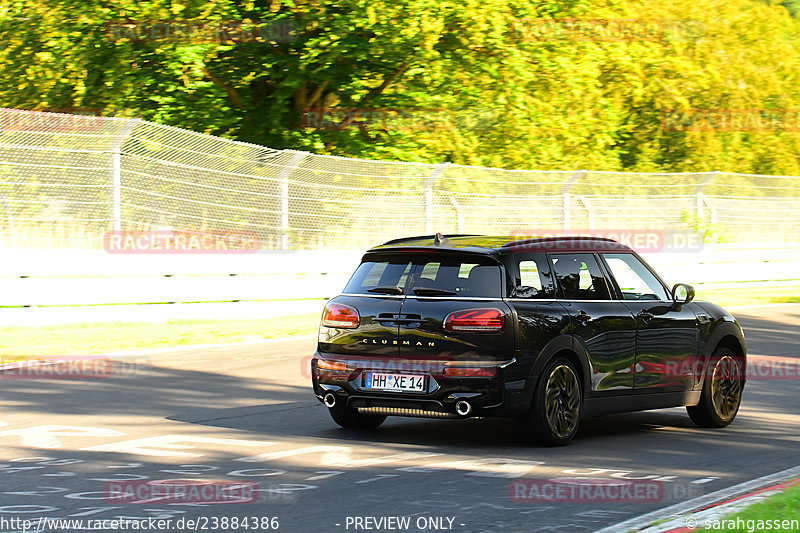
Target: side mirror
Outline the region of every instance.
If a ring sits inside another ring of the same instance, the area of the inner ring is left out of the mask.
[[[689,303],[693,300],[695,295],[695,291],[693,287],[689,285],[681,283],[673,285],[672,292],[672,299],[675,305],[681,305]]]

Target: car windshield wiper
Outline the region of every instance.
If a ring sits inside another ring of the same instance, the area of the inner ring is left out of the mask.
[[[453,296],[457,294],[456,292],[452,291],[434,288],[424,287],[414,287],[411,291],[418,295],[441,296]]]
[[[403,290],[399,287],[395,286],[378,286],[368,289],[367,288],[367,292],[375,293],[392,294],[396,294],[400,295],[403,294]]]

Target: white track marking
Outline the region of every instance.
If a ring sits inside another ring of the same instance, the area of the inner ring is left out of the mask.
[[[53,449],[60,448],[62,444],[59,437],[115,437],[122,436],[125,434],[115,430],[102,428],[59,425],[43,425],[33,427],[14,430],[0,431],[0,437],[13,436],[19,437],[23,446],[44,449]]]
[[[306,455],[320,455],[319,464],[325,467],[344,467],[353,468],[374,466],[443,455],[442,454],[429,452],[407,452],[363,459],[352,459],[353,450],[350,446],[318,445],[307,447],[266,453],[255,456],[238,458],[237,461],[246,462],[264,462]]]
[[[343,471],[319,471],[314,473],[319,475],[317,475],[306,478],[306,481],[313,481],[320,480],[332,477],[338,475],[343,474]]]
[[[380,474],[374,477],[362,480],[357,481],[354,483],[358,484],[361,484],[368,483],[384,479],[399,476],[396,474]]]
[[[260,446],[271,446],[276,442],[266,441],[214,438],[209,437],[173,434],[132,440],[82,448],[87,451],[102,451],[150,456],[167,457],[199,457],[206,454],[174,450],[181,450],[194,449],[195,446],[185,443],[202,444],[216,444],[228,447],[245,446],[255,447]]]

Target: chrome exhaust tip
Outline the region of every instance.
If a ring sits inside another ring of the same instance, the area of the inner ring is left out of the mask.
[[[336,402],[336,398],[334,394],[329,392],[324,397],[323,402],[325,406],[329,408],[333,408],[335,406]]]
[[[464,400],[459,400],[455,406],[456,413],[461,416],[468,416],[472,411],[472,407],[470,403]]]

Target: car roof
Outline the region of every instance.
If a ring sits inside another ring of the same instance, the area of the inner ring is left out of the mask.
[[[553,236],[532,237],[528,235],[516,237],[512,236],[496,236],[449,234],[438,234],[434,235],[410,237],[391,240],[381,245],[371,248],[369,252],[409,251],[414,250],[464,252],[495,254],[510,252],[520,253],[529,251],[588,252],[606,251],[633,252],[629,247],[611,239],[587,236]]]

